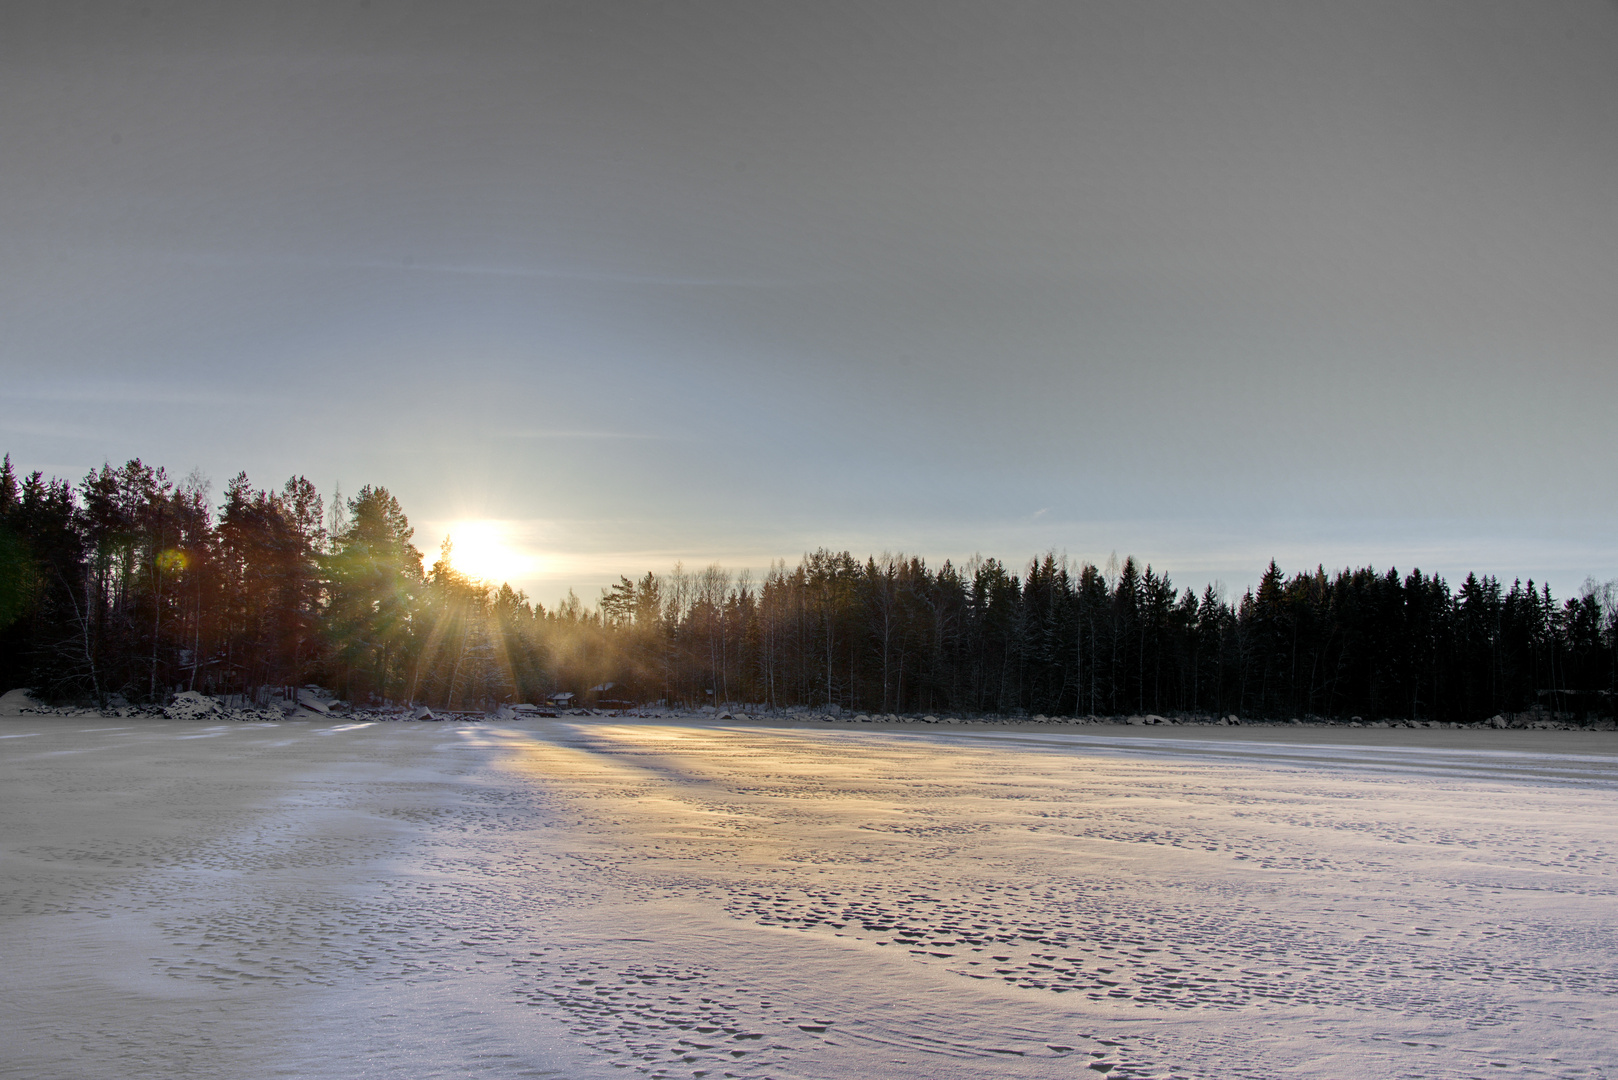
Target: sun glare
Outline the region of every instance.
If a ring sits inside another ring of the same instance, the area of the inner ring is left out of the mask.
[[[534,561],[512,542],[509,529],[502,522],[489,520],[471,520],[452,523],[448,533],[452,544],[451,565],[460,573],[497,584],[522,577]]]

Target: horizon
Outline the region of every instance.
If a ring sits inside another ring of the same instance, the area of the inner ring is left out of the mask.
[[[1618,585],[1618,579],[1602,580],[1590,573],[1567,583],[1547,575],[1436,563],[1365,560],[1340,563],[1294,563],[1273,554],[1255,566],[1238,567],[1236,573],[1199,578],[1134,551],[1111,550],[1101,557],[1050,548],[1016,557],[978,547],[965,552],[924,553],[887,547],[858,549],[846,544],[819,544],[791,554],[756,555],[729,561],[691,552],[673,552],[661,565],[635,564],[610,552],[591,552],[570,566],[520,535],[523,524],[483,519],[420,522],[412,519],[413,545],[421,553],[425,568],[431,568],[446,541],[452,542],[451,566],[458,572],[493,589],[507,584],[536,604],[554,612],[571,595],[587,609],[598,610],[603,595],[621,580],[719,567],[738,582],[745,575],[756,586],[776,563],[791,565],[817,551],[846,552],[858,559],[917,558],[934,570],[948,562],[958,569],[976,559],[996,559],[1013,575],[1025,576],[1029,566],[1051,556],[1063,565],[1104,568],[1127,559],[1172,579],[1178,593],[1189,589],[1199,596],[1209,586],[1227,603],[1234,604],[1255,587],[1273,561],[1288,578],[1322,569],[1327,575],[1364,569],[1441,577],[1453,592],[1468,575],[1549,587],[1559,599],[1575,598],[1603,585]],[[221,508],[212,479],[194,469],[181,479],[162,469],[174,484],[201,482],[210,495],[209,511],[216,521]],[[321,519],[330,525],[341,484],[328,493],[315,488],[324,508]],[[37,470],[23,468],[7,453],[6,457],[19,480]],[[46,474],[44,479],[66,481],[77,495],[81,479]],[[555,583],[554,594],[542,594],[539,589]],[[386,484],[364,485],[390,490]],[[263,489],[275,493],[276,484]]]

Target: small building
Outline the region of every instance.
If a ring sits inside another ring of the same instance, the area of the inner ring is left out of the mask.
[[[576,695],[571,692],[558,692],[549,696],[548,701],[553,707],[565,709],[573,707],[573,703]]]
[[[588,692],[593,707],[617,710],[630,709],[634,703],[622,698],[622,692],[614,693],[617,686],[616,681],[607,681],[590,688]]]

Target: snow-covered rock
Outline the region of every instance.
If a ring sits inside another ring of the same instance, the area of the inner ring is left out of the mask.
[[[15,716],[27,713],[40,713],[48,711],[48,706],[34,698],[27,688],[17,688],[0,695],[0,716]]]
[[[410,718],[417,721],[430,721],[438,719],[427,706],[420,706],[413,711]]]
[[[171,720],[195,720],[217,716],[221,713],[221,706],[215,699],[196,691],[184,691],[175,695],[174,699],[164,710],[165,717]]]
[[[330,697],[315,689],[306,687],[297,689],[296,701],[298,706],[326,716],[330,711],[328,703]]]

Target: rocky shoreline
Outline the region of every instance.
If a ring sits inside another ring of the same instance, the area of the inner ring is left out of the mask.
[[[1207,727],[1481,730],[1618,730],[1612,718],[1589,718],[1586,722],[1540,709],[1521,713],[1501,714],[1469,724],[1390,718],[1368,720],[1358,717],[1339,719],[1312,716],[1288,719],[1258,719],[1235,716],[1138,714],[1107,716],[855,713],[836,707],[818,709],[750,707],[684,709],[657,707],[621,710],[580,708],[554,709],[527,704],[503,704],[490,711],[438,710],[416,704],[357,708],[316,687],[306,687],[292,697],[260,705],[188,691],[176,694],[168,705],[51,706],[31,696],[26,690],[13,690],[0,697],[0,716],[40,715],[44,716],[259,722],[342,720],[357,723],[394,722],[512,722],[530,719],[565,717],[630,720],[822,723],[834,725],[1064,727],[1099,726],[1153,727],[1164,726]]]

